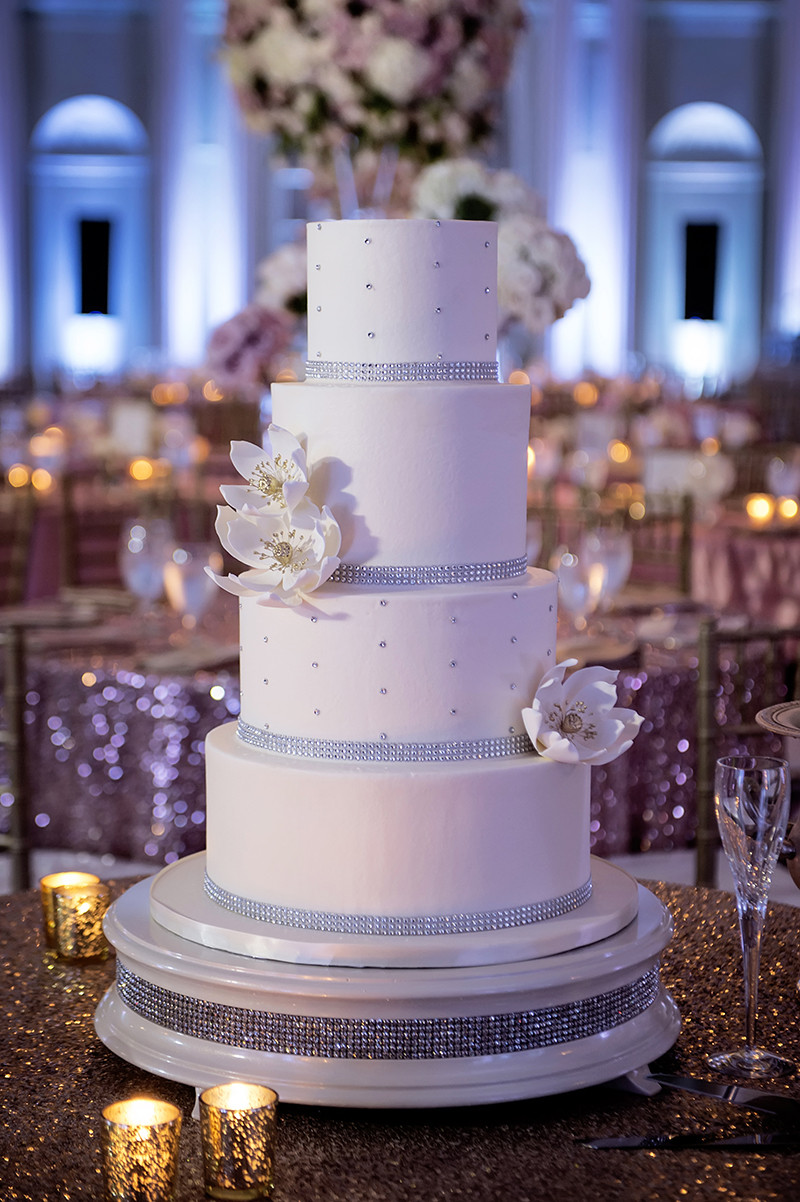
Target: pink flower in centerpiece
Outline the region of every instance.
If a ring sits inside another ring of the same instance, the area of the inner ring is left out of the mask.
[[[581,762],[598,765],[610,763],[630,747],[644,719],[631,709],[616,706],[618,672],[597,666],[580,669],[565,679],[566,670],[578,663],[573,658],[557,665],[542,678],[530,708],[523,709],[522,718],[527,732],[537,752],[543,757],[566,763]]]
[[[276,356],[290,345],[293,331],[293,324],[287,314],[256,304],[251,304],[214,330],[207,345],[207,366],[219,387],[230,390],[245,389],[251,386],[269,384],[271,377],[271,365]]]

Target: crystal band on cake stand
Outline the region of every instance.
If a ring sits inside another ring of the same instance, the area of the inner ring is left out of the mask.
[[[262,961],[193,944],[151,921],[149,881],[143,881],[117,900],[107,920],[107,934],[117,950],[121,981],[107,992],[95,1016],[97,1032],[111,1050],[146,1070],[202,1088],[234,1078],[272,1085],[284,1101],[339,1106],[398,1107],[467,1105],[552,1094],[603,1082],[637,1069],[669,1049],[678,1034],[679,1014],[659,978],[658,960],[672,933],[668,910],[639,885],[637,918],[611,938],[557,955],[512,964],[440,969],[342,968]]]

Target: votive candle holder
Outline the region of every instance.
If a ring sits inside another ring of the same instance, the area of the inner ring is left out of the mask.
[[[169,1103],[147,1098],[133,1098],[108,1105],[102,1112],[102,1139],[103,1173],[106,1202],[173,1202],[177,1180],[178,1154],[181,1125],[181,1114],[177,1107]]]
[[[103,920],[110,903],[110,890],[108,886],[100,882],[54,888],[52,895],[54,916],[55,951],[60,959],[74,962],[106,959],[109,953],[109,947],[103,932]]]
[[[46,944],[50,947],[56,947],[54,906],[53,895],[55,889],[99,883],[99,877],[94,874],[80,871],[63,871],[46,875],[40,879],[40,894],[42,906]]]
[[[269,1087],[241,1082],[231,1082],[210,1087],[200,1094],[200,1110],[205,1190],[207,1197],[230,1202],[242,1202],[269,1197],[273,1188],[273,1171],[278,1101],[278,1094]]]

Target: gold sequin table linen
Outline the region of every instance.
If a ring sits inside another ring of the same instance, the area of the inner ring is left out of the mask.
[[[791,1200],[800,1197],[800,1154],[743,1150],[596,1151],[579,1146],[574,1140],[599,1135],[678,1133],[703,1128],[724,1135],[773,1130],[799,1133],[787,1121],[668,1089],[651,1099],[601,1086],[558,1096],[477,1108],[407,1111],[363,1111],[283,1106],[279,1118],[274,1202],[522,1202],[624,1199],[628,1202],[710,1202]],[[0,1019],[3,1083],[0,1123],[0,1198],[5,1202],[68,1202],[101,1199],[100,1115],[108,1103],[143,1094],[179,1105],[183,1114],[177,1202],[203,1198],[200,1123],[190,1117],[196,1098],[191,1088],[154,1077],[116,1057],[96,1038],[93,1011],[114,975],[114,962],[81,967],[60,963],[45,946],[38,893],[0,898],[0,943],[3,965]],[[683,1027],[675,1048],[656,1063],[660,1070],[707,1076],[703,1055],[741,1040],[743,1025],[740,955],[734,902],[726,893],[687,887],[652,885],[674,914],[677,933],[663,960],[663,976],[682,1013]],[[762,954],[760,1037],[766,1045],[800,1061],[800,1019],[796,983],[800,970],[799,909],[776,905],[769,910]],[[800,1078],[774,1086],[800,1100]]]

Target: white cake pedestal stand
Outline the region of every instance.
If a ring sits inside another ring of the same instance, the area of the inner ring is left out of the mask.
[[[97,1008],[95,1023],[99,1036],[112,1051],[145,1070],[198,1087],[235,1079],[268,1084],[287,1102],[358,1107],[437,1107],[505,1101],[563,1092],[608,1081],[639,1068],[671,1047],[680,1027],[678,1011],[660,981],[657,962],[672,933],[669,911],[649,892],[638,886],[638,916],[622,930],[593,944],[533,960],[450,968],[352,968],[265,960],[203,946],[165,929],[151,916],[150,881],[143,881],[124,894],[107,914],[106,932],[117,953],[118,979]]]

